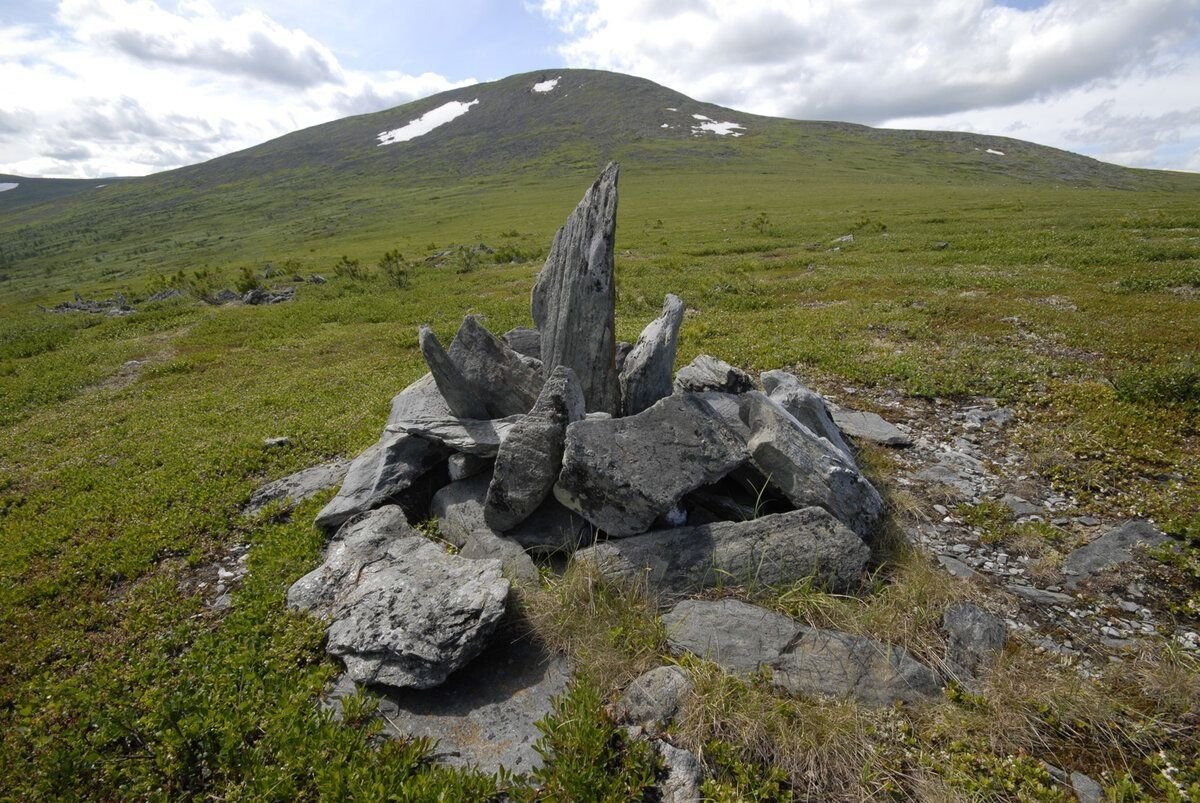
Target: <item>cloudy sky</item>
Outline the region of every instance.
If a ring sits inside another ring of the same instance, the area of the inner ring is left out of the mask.
[[[320,0],[0,0],[0,172],[49,176],[139,175],[206,160],[320,122],[392,106],[453,87],[554,66],[603,68],[641,75],[697,98],[752,112],[806,119],[844,120],[889,127],[951,129],[1005,135],[1061,147],[1125,165],[1200,171],[1200,0],[522,0],[362,0],[342,5]]]

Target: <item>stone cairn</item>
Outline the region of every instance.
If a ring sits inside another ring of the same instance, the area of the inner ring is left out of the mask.
[[[531,294],[534,329],[516,329],[498,337],[468,315],[447,349],[428,327],[420,327],[419,343],[430,372],[397,395],[381,439],[355,459],[337,496],[320,512],[315,524],[333,534],[322,565],[292,586],[287,602],[329,621],[327,650],[343,660],[355,682],[427,690],[482,653],[505,615],[512,583],[538,582],[534,557],[572,554],[607,577],[638,581],[671,602],[713,585],[786,583],[813,576],[834,590],[855,586],[870,554],[867,541],[883,516],[881,497],[861,473],[824,400],[784,370],[762,373],[760,386],[746,372],[704,355],[671,376],[685,304],[673,294],[633,345],[615,341],[613,264],[618,165],[608,165],[558,232]],[[809,628],[743,602],[684,600],[664,617],[671,646],[719,660],[734,672],[772,666],[777,683],[790,690],[852,695],[865,702],[884,704],[938,692],[939,676],[899,648],[855,636]],[[419,534],[409,524],[433,516],[457,555]]]

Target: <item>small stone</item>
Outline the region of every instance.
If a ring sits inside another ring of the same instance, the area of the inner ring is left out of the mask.
[[[951,575],[964,580],[979,579],[978,573],[964,563],[952,557],[938,554],[937,559],[941,564]]]
[[[895,426],[874,413],[862,411],[849,410],[835,406],[832,410],[833,420],[842,432],[854,438],[892,447],[910,447],[913,443],[912,439]]]
[[[1128,520],[1088,544],[1069,553],[1062,563],[1061,572],[1068,577],[1065,582],[1068,589],[1074,589],[1082,582],[1098,573],[1131,561],[1135,546],[1154,547],[1170,541],[1169,537],[1155,528],[1148,520]]]
[[[659,799],[664,803],[698,803],[702,802],[701,786],[703,775],[702,767],[696,756],[690,752],[673,746],[660,740],[654,743],[667,771],[667,776],[658,786]]]
[[[296,504],[340,483],[345,477],[350,466],[350,461],[340,458],[333,461],[308,468],[267,484],[255,491],[243,512],[247,517],[256,514],[272,502],[280,501],[290,505]]]
[[[1006,507],[1011,513],[1013,517],[1019,518],[1037,516],[1042,510],[1035,505],[1020,497],[1010,494],[1006,494],[1000,498],[1000,503]]]
[[[1004,586],[1008,591],[1038,605],[1068,605],[1074,603],[1074,598],[1069,595],[1022,585],[1011,584]]]
[[[283,448],[291,445],[292,441],[290,437],[284,436],[272,437],[264,439],[263,444],[264,448],[271,449]]]
[[[457,452],[450,455],[447,462],[448,473],[451,481],[455,482],[466,479],[488,470],[493,466],[493,460],[475,455]]]
[[[1090,777],[1080,772],[1071,772],[1070,781],[1074,792],[1080,803],[1102,803],[1106,799],[1102,786]]]
[[[693,690],[693,685],[686,671],[674,665],[657,667],[641,675],[629,684],[616,706],[617,721],[641,725],[655,733],[660,726],[670,723],[678,712],[682,701]]]
[[[979,676],[982,670],[992,663],[1003,649],[1005,641],[1005,626],[1003,620],[991,614],[974,604],[965,602],[949,605],[943,615],[943,627],[947,634],[945,658],[948,664],[971,678]]]

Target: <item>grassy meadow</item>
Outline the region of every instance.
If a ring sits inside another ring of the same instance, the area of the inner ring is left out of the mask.
[[[120,215],[95,220],[90,238],[79,236],[85,212],[20,213],[0,225],[0,242],[69,241],[10,261],[0,286],[0,756],[0,799],[305,799],[637,799],[654,780],[654,757],[622,736],[603,711],[617,684],[666,655],[654,609],[636,590],[604,587],[572,570],[524,599],[537,633],[575,656],[581,680],[546,727],[547,766],[537,778],[489,778],[431,766],[425,743],[376,745],[366,713],[336,724],[315,702],[338,666],[322,652],[322,627],[283,608],[287,586],[316,564],[323,541],[310,521],[331,494],[250,520],[239,511],[260,484],[368,445],[377,438],[393,394],[423,373],[416,327],[429,322],[446,343],[465,313],[479,313],[493,332],[530,324],[529,291],[554,233],[595,173],[589,166],[446,185],[339,184],[324,198],[298,193],[296,214],[262,213],[235,195],[173,219],[171,230],[118,231]],[[1141,189],[1087,188],[930,172],[908,161],[884,179],[854,167],[803,170],[764,147],[755,169],[684,169],[656,159],[647,144],[623,170],[617,239],[618,337],[632,341],[673,291],[687,302],[678,365],[705,351],[753,371],[789,366],[818,389],[889,388],[918,397],[993,397],[1021,412],[1017,438],[1034,473],[1079,500],[1081,513],[1151,516],[1194,548],[1178,559],[1174,616],[1195,623],[1200,611],[1200,180],[1156,178]],[[1115,800],[1195,799],[1200,792],[1197,667],[1165,646],[1090,682],[1017,644],[979,695],[955,690],[931,705],[882,711],[780,698],[697,662],[688,664],[700,688],[674,738],[700,751],[714,774],[705,790],[714,800],[1069,800],[1038,761],[1088,770]],[[758,590],[783,611],[907,640],[918,652],[935,650],[937,605],[968,591],[949,588],[919,555],[900,553],[856,599],[834,598],[809,588]],[[322,273],[329,283],[300,285],[294,302],[266,307],[199,304],[194,296],[145,306],[137,301],[164,285],[216,290],[271,267],[285,275]],[[249,544],[249,575],[226,613],[208,609],[198,582],[236,544]],[[140,310],[127,318],[41,312],[76,290],[90,298],[122,291]],[[456,256],[435,267],[427,254],[482,241],[516,263]],[[394,248],[409,262],[407,286],[391,284],[375,264]],[[886,488],[890,457],[880,452],[869,463]],[[334,273],[341,256],[359,262],[361,276]],[[288,449],[263,449],[264,437],[290,436]]]

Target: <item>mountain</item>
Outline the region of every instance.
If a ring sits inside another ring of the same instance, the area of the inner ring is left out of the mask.
[[[1163,189],[1200,184],[1200,177],[1123,168],[1078,155],[1009,138],[957,133],[889,130],[843,123],[787,120],[750,114],[698,101],[641,78],[593,70],[544,70],[446,92],[385,111],[347,118],[296,132],[207,162],[137,179],[80,181],[0,177],[18,187],[0,194],[0,265],[14,277],[33,273],[72,282],[91,275],[127,280],[146,273],[241,260],[333,251],[360,236],[382,240],[398,219],[433,224],[429,216],[462,214],[467,198],[474,215],[494,207],[513,185],[545,187],[551,181],[575,191],[579,182],[557,179],[589,176],[611,158],[622,162],[626,175],[730,176],[739,182],[753,176],[787,177],[814,184],[1053,186],[1126,189]],[[461,114],[408,141],[381,143],[381,137],[429,114],[428,122],[456,111]]]

